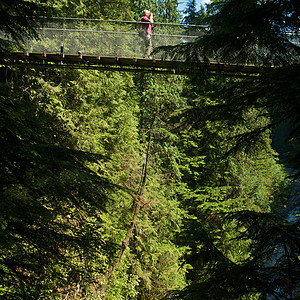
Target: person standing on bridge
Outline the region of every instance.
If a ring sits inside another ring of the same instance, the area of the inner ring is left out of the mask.
[[[145,49],[144,58],[153,58],[151,57],[152,47],[152,40],[151,40],[153,21],[153,14],[148,10],[144,10],[143,13],[143,15],[141,19],[142,24],[141,27],[142,27],[140,36],[144,39],[145,45]]]

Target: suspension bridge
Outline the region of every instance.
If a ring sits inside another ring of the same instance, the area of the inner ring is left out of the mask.
[[[25,39],[22,51],[18,51],[6,53],[1,59],[1,64],[9,64],[47,67],[94,69],[140,72],[186,74],[194,73],[201,70],[215,74],[221,74],[237,76],[251,75],[263,72],[266,68],[247,65],[224,64],[215,62],[205,63],[196,63],[187,69],[185,60],[173,60],[162,56],[156,55],[149,59],[143,58],[145,44],[138,33],[141,26],[141,22],[126,21],[68,18],[50,18],[38,31],[40,40],[33,40]],[[203,35],[209,30],[208,26],[164,23],[154,23],[152,38],[153,47],[170,46],[191,42]]]

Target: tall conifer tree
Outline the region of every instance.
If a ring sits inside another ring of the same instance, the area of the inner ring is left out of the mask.
[[[187,4],[187,6],[185,10],[184,11],[185,16],[184,18],[184,22],[187,24],[191,24],[195,23],[199,16],[197,12],[196,5],[196,0],[189,0]]]

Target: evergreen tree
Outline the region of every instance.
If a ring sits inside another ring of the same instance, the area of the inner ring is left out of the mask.
[[[219,298],[232,299],[271,295],[293,297],[299,270],[299,246],[296,226],[289,226],[281,219],[271,213],[273,205],[279,205],[284,198],[285,174],[277,163],[276,154],[270,147],[269,130],[278,117],[292,120],[295,127],[293,138],[297,139],[299,82],[297,65],[264,73],[262,76],[243,79],[190,79],[174,76],[74,70],[40,70],[26,68],[18,73],[21,80],[14,79],[9,87],[2,85],[1,108],[1,197],[0,222],[1,228],[0,295],[9,299],[36,299],[62,297],[96,298],[104,296],[110,299],[161,299],[169,290],[180,290],[172,294],[180,299]],[[127,1],[107,2],[76,1],[62,2],[51,2],[62,17],[75,13],[81,16],[116,16],[127,19],[127,12],[134,11],[138,15],[145,8],[152,10],[157,16],[156,21],[176,21],[177,1],[134,1],[129,6]],[[207,19],[215,27],[204,37],[214,39],[216,34],[238,27],[233,21],[244,19],[236,16],[230,1],[214,1]],[[210,52],[219,58],[237,62],[245,56],[229,55],[229,35],[225,35],[219,50]],[[180,46],[189,59],[209,52],[201,40],[191,46]],[[243,4],[234,2],[238,16],[255,14],[253,3],[246,0],[246,10],[242,11]],[[284,54],[267,54],[279,62],[293,61]],[[282,250],[274,266],[269,267],[265,262],[274,259],[275,247]],[[271,28],[282,21],[278,16],[271,21],[264,21]],[[120,259],[106,281],[106,275],[120,253]],[[276,3],[271,2],[270,14],[276,17]],[[265,1],[257,4],[258,8],[268,12]],[[293,24],[291,11],[286,11],[286,18]],[[250,50],[242,42],[241,47],[246,55]],[[254,21],[240,27],[252,26],[258,32]],[[288,48],[291,54],[296,48],[290,42]],[[118,5],[118,11],[111,9],[112,5]],[[145,172],[145,156],[147,161],[147,172]]]
[[[196,92],[205,98],[208,92],[209,100],[208,106],[198,103],[187,110],[185,117],[192,121],[193,127],[212,122],[231,129],[233,136],[226,142],[228,146],[226,157],[235,159],[228,165],[223,165],[229,177],[223,195],[236,195],[238,190],[233,190],[227,185],[234,186],[230,179],[232,173],[231,169],[237,158],[246,155],[251,157],[253,152],[269,144],[268,138],[269,130],[278,123],[289,120],[293,126],[290,138],[294,143],[296,151],[293,156],[296,169],[299,165],[299,82],[298,73],[299,47],[290,37],[288,33],[299,29],[299,7],[295,1],[218,1],[212,4],[210,15],[207,19],[211,26],[211,31],[191,45],[181,45],[172,49],[173,53],[185,54],[188,61],[217,59],[221,62],[241,63],[250,62],[258,64],[281,66],[270,70],[257,77],[224,81],[210,89],[205,81],[195,82],[195,86],[206,85],[207,91]],[[254,296],[264,299],[267,295],[280,299],[292,299],[299,288],[296,283],[299,272],[299,261],[297,257],[299,252],[299,240],[295,234],[295,226],[289,226],[277,216],[264,214],[260,209],[271,209],[268,203],[271,200],[267,194],[267,206],[258,203],[260,215],[255,219],[251,213],[241,213],[241,218],[236,214],[225,235],[223,215],[215,215],[215,209],[211,210],[207,219],[205,211],[210,205],[200,205],[202,209],[190,211],[198,217],[189,228],[187,240],[190,240],[191,251],[187,259],[195,268],[191,273],[192,284],[177,296],[181,299],[215,298],[232,299]],[[227,243],[226,234],[233,235],[234,223],[238,220],[243,220],[240,227],[251,228],[251,235],[248,240],[241,237],[234,237],[230,240],[243,242],[234,247],[233,253],[227,252],[230,247]],[[260,222],[265,222],[265,228],[272,228],[285,233],[290,238],[278,239],[277,235],[260,232]],[[214,199],[216,188],[205,197],[200,193],[194,194],[187,199],[196,199],[201,202],[207,199]],[[268,250],[277,248],[285,251],[283,256],[277,257]],[[249,210],[249,195],[253,194],[248,190],[245,194],[247,198],[244,209]],[[222,207],[219,200],[225,196],[217,195],[216,202],[218,207]],[[245,254],[239,258],[234,254],[237,250]],[[237,201],[237,209],[243,209],[241,203]],[[247,277],[240,277],[242,268]],[[249,167],[249,157],[244,164]],[[263,116],[270,118],[261,122]],[[243,174],[239,172],[235,181]],[[199,187],[200,192],[208,190]],[[197,136],[203,135],[202,129]],[[283,195],[279,195],[279,199],[284,199]],[[227,274],[227,279],[221,275]],[[255,162],[258,157],[253,156]],[[194,240],[198,240],[195,246]],[[238,286],[233,282],[239,282]],[[197,175],[203,173],[198,171]]]
[[[64,293],[68,285],[72,291],[78,283],[82,288],[88,289],[92,279],[91,270],[95,267],[89,257],[93,256],[100,266],[103,262],[101,256],[112,247],[103,240],[99,225],[101,221],[101,212],[107,199],[106,192],[114,186],[96,168],[104,158],[102,154],[79,150],[76,146],[76,139],[69,133],[67,120],[50,110],[47,100],[51,94],[49,86],[42,87],[49,90],[45,93],[40,93],[38,81],[28,74],[19,80],[8,81],[14,88],[1,87],[1,162],[0,166],[1,178],[1,201],[0,205],[1,239],[0,248],[1,258],[0,269],[1,275],[0,294],[7,299],[31,299],[50,298],[54,295]],[[56,98],[50,97],[55,106],[60,106]]]
[[[268,66],[273,65],[277,66],[295,63],[299,62],[299,46],[294,42],[296,37],[292,36],[299,30],[299,6],[297,0],[264,1],[258,2],[254,0],[237,1],[231,0],[212,2],[206,19],[203,22],[209,24],[211,28],[204,36],[198,39],[193,43],[166,48],[174,55],[178,54],[182,58],[183,54],[189,60],[203,61],[216,60],[223,63],[245,63]]]
[[[189,24],[194,24],[198,18],[199,16],[196,9],[196,0],[189,0],[189,1],[185,10],[184,11],[185,16],[184,19],[184,23]]]
[[[26,38],[33,39],[38,39],[37,30],[43,20],[40,16],[45,16],[50,11],[43,6],[38,4],[31,1],[15,0],[2,0],[0,7],[0,30],[5,36],[0,38],[0,52],[10,50],[14,47],[20,47],[20,43],[24,43]]]
[[[244,211],[228,215],[226,221],[234,221],[236,225],[234,231],[238,233],[233,239],[239,239],[251,245],[252,251],[242,261],[235,261],[217,247],[215,237],[208,234],[204,227],[195,221],[185,228],[188,236],[193,233],[193,242],[197,241],[198,251],[188,256],[188,262],[193,264],[198,263],[194,275],[196,279],[195,283],[190,285],[182,291],[172,293],[170,298],[175,299],[250,299],[254,297],[256,299],[266,299],[266,297],[272,297],[272,299],[297,299],[299,287],[298,281],[300,268],[299,255],[300,248],[296,225],[289,225],[282,219],[276,215],[267,213],[260,213],[248,211]]]
[[[177,8],[178,4],[178,0],[141,0],[137,1],[131,1],[131,5],[132,9],[135,13],[135,17],[133,17],[137,20],[140,20],[143,10],[147,9],[151,11],[154,15],[154,21],[156,22],[160,22],[164,23],[169,22],[178,22],[179,20],[179,14]]]
[[[53,8],[53,16],[68,17],[79,17],[86,18],[105,19],[128,20],[132,20],[132,14],[131,7],[128,0],[117,0],[112,2],[107,0],[97,1],[85,0],[81,1],[75,0],[66,1],[50,0],[34,0],[38,3],[42,3]]]

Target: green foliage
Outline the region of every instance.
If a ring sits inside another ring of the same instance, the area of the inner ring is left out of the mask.
[[[297,44],[298,39],[295,35],[299,28],[299,6],[297,0],[263,1],[248,0],[244,1],[234,0],[226,0],[222,1],[215,1],[208,6],[208,10],[204,13],[206,17],[200,16],[201,22],[210,26],[210,30],[202,37],[197,39],[194,43],[186,44],[182,44],[175,47],[165,48],[171,55],[181,57],[184,55],[188,61],[218,61],[222,63],[228,63],[251,64],[269,66],[281,66],[295,63],[299,63],[299,44]]]
[[[237,232],[236,226],[237,222],[233,217],[228,223],[224,218],[229,213],[245,210],[249,210],[257,212],[270,212],[273,205],[279,205],[286,198],[285,173],[277,163],[276,153],[271,149],[270,131],[266,131],[270,123],[266,107],[256,106],[244,110],[240,109],[225,110],[229,98],[241,95],[240,91],[229,93],[229,86],[241,87],[235,84],[240,80],[207,79],[196,85],[192,80],[184,92],[187,102],[184,108],[174,113],[171,120],[176,124],[180,121],[181,126],[176,126],[175,132],[180,136],[177,146],[180,150],[181,189],[178,190],[183,206],[190,214],[182,228],[182,233],[178,234],[180,245],[188,246],[185,256],[186,267],[191,266],[186,277],[192,283],[182,292],[175,293],[179,299],[193,299],[212,298],[231,299],[247,297],[258,295],[262,290],[241,278],[234,279],[240,271],[229,266],[239,265],[243,262],[250,259],[253,250],[249,239],[242,239]],[[227,283],[228,289],[216,288],[228,273],[232,274]],[[255,140],[241,140],[241,137],[250,136],[253,132],[257,132]],[[252,267],[257,269],[260,262],[256,261]],[[224,269],[218,267],[221,262]],[[224,91],[228,89],[228,96]],[[270,239],[270,245],[274,242]],[[210,284],[213,288],[209,289]]]
[[[105,158],[101,155],[82,151],[74,147],[74,137],[65,129],[67,120],[58,116],[43,107],[46,103],[39,97],[33,97],[24,91],[19,92],[16,88],[1,97],[1,214],[0,218],[2,227],[1,234],[1,275],[2,295],[9,299],[38,299],[43,296],[47,298],[66,290],[67,286],[74,287],[79,281],[82,288],[86,288],[93,279],[90,272],[96,260],[100,266],[103,261],[102,255],[103,249],[109,250],[112,246],[101,238],[101,217],[100,213],[104,208],[107,190],[112,189],[113,185],[104,177],[90,167],[91,164],[96,165]],[[22,82],[14,81],[14,85],[20,89],[26,89]],[[93,262],[89,259],[94,255]]]
[[[155,113],[160,122],[160,130],[156,125],[154,132],[156,143],[155,149],[157,162],[169,172],[168,176],[175,176],[175,192],[181,201],[181,207],[187,210],[191,215],[182,226],[183,232],[178,231],[178,240],[181,246],[188,246],[185,258],[185,268],[193,267],[188,271],[187,279],[194,283],[184,291],[196,288],[203,280],[209,273],[200,278],[198,273],[211,264],[210,272],[216,270],[212,258],[206,257],[213,247],[217,250],[218,255],[237,263],[249,258],[251,253],[250,241],[241,239],[236,235],[236,224],[234,220],[225,226],[223,220],[226,213],[248,209],[255,211],[270,211],[272,203],[281,203],[283,195],[280,191],[283,187],[285,174],[281,167],[277,165],[276,156],[270,146],[269,131],[260,131],[260,138],[255,144],[242,146],[237,143],[238,137],[267,126],[270,122],[263,112],[262,108],[244,112],[237,117],[229,119],[227,115],[218,111],[218,107],[224,105],[223,99],[215,91],[229,84],[225,81],[211,80],[204,81],[197,88],[193,82],[180,92],[186,96],[178,99],[178,105],[167,106],[169,99],[164,97],[164,90],[161,85],[156,87],[155,81],[151,78],[142,78],[142,87],[148,91],[143,94],[141,105],[146,104],[150,115],[143,113],[141,125],[147,124]],[[209,241],[207,250],[199,245],[206,239]],[[169,87],[168,91],[174,100],[176,96]],[[165,160],[165,149],[169,149],[167,162]],[[245,295],[249,296],[252,292],[245,288]],[[200,229],[200,236],[196,239],[195,232]],[[170,174],[170,167],[175,171]],[[254,289],[253,296],[258,293]]]
[[[0,265],[0,295],[9,299],[56,299],[60,297],[92,299],[104,296],[108,299],[161,299],[172,290],[171,296],[181,299],[247,299],[272,295],[293,297],[299,270],[299,243],[296,233],[297,227],[289,225],[271,213],[273,208],[284,203],[287,183],[284,170],[278,163],[277,154],[271,149],[270,129],[274,123],[289,119],[295,128],[291,136],[296,146],[298,135],[298,100],[299,90],[298,65],[265,73],[259,77],[240,79],[209,79],[174,76],[60,69],[41,70],[25,68],[12,73],[13,77],[1,85],[1,140]],[[189,59],[213,55],[228,61],[243,61],[253,48],[255,37],[264,48],[269,32],[264,37],[261,31],[270,28],[275,41],[286,41],[286,37],[279,34],[278,26],[284,21],[290,29],[298,22],[293,12],[298,13],[293,1],[290,10],[282,11],[274,1],[255,4],[249,0],[238,3],[234,1],[213,1],[206,12],[213,29],[195,44],[181,47]],[[139,19],[142,9],[149,9],[154,12],[156,21],[177,22],[177,1],[122,1],[113,2],[107,1],[35,1],[39,5],[52,6],[60,16],[79,16],[101,18]],[[276,43],[260,59],[271,58],[273,63],[285,63],[289,61]],[[127,233],[137,204],[141,206],[128,246],[124,248],[122,244]],[[122,247],[125,253],[107,282],[102,281]],[[149,148],[149,155],[145,188],[143,194],[138,197],[145,168],[145,156]],[[269,17],[257,23],[256,9],[262,13],[268,12]],[[298,49],[288,43],[289,53]],[[246,19],[250,21],[241,25],[234,22]],[[212,42],[221,36],[215,47]],[[235,52],[240,47],[241,53]]]
[[[153,136],[150,151],[149,168],[146,187],[142,202],[142,211],[136,226],[135,233],[131,248],[139,263],[135,268],[140,277],[140,281],[138,289],[141,299],[160,299],[166,291],[176,288],[182,288],[185,284],[184,276],[185,270],[179,270],[180,263],[179,258],[184,249],[174,244],[175,233],[179,230],[182,217],[185,213],[180,207],[176,194],[177,187],[174,183],[174,178],[179,177],[179,172],[177,159],[178,151],[174,144],[175,137],[170,131],[168,120],[176,107],[180,107],[182,102],[180,95],[182,88],[183,78],[170,77],[163,75],[142,75],[135,78],[136,85],[140,90],[139,101],[140,112],[139,117],[140,138],[141,142],[145,142],[149,127],[155,116],[155,122],[152,130]]]
[[[198,253],[189,258],[198,262],[198,284],[192,285],[186,288],[184,292],[174,292],[172,299],[200,299],[204,298],[211,299],[263,299],[267,296],[277,299],[294,299],[300,267],[299,260],[299,239],[297,235],[297,226],[288,224],[276,215],[263,213],[259,213],[248,211],[244,211],[228,215],[225,222],[235,220],[235,224],[236,239],[246,240],[253,250],[249,256],[238,262],[232,260],[225,256],[215,245],[214,239],[203,231],[199,225],[194,224],[193,229],[199,229],[193,233],[194,240],[198,241]]]
[[[251,148],[251,145],[257,145],[271,128],[278,124],[288,121],[291,123],[291,130],[287,142],[292,144],[294,152],[287,163],[294,167],[296,170],[299,169],[299,126],[300,122],[298,113],[299,109],[299,65],[292,65],[292,66],[273,69],[263,74],[258,79],[246,79],[239,81],[230,81],[226,84],[214,88],[213,100],[222,99],[222,102],[209,108],[211,119],[220,119],[228,126],[241,123],[248,119],[253,109],[259,112],[254,121],[248,126],[249,130],[246,132],[237,132],[236,137],[235,149],[239,148],[247,150]],[[271,123],[260,122],[261,116],[269,116]]]
[[[23,82],[23,89],[30,85],[30,94],[26,103],[35,108],[31,112],[25,111],[23,116],[31,122],[35,114],[42,123],[33,125],[37,135],[44,139],[43,147],[35,146],[37,157],[33,156],[31,160],[39,166],[41,153],[55,159],[56,163],[46,161],[45,175],[33,174],[43,192],[42,198],[53,210],[63,225],[62,234],[71,233],[77,237],[84,235],[86,229],[90,234],[90,242],[73,249],[68,243],[57,245],[58,249],[63,252],[62,259],[67,260],[65,270],[58,258],[43,270],[48,277],[42,285],[40,278],[32,275],[36,282],[29,281],[33,294],[39,289],[46,294],[52,292],[53,297],[58,294],[87,297],[102,294],[98,287],[104,274],[113,260],[117,245],[121,245],[132,216],[133,196],[139,187],[146,138],[144,137],[154,110],[159,118],[154,129],[155,139],[151,147],[153,152],[143,202],[142,214],[139,218],[132,242],[118,268],[111,278],[105,295],[110,299],[134,298],[138,294],[144,297],[161,298],[164,293],[170,289],[181,288],[185,285],[184,270],[179,271],[179,258],[183,250],[174,244],[174,234],[179,228],[183,212],[176,198],[175,189],[169,179],[175,172],[177,165],[172,153],[177,150],[164,138],[169,135],[169,139],[172,143],[172,136],[163,127],[173,109],[180,106],[179,88],[172,81],[179,83],[184,81],[166,76],[147,77],[148,93],[143,93],[144,89],[140,90],[139,79],[124,73],[101,73],[96,71],[52,70],[45,72],[30,70],[29,82]],[[47,181],[47,166],[48,162],[61,175],[55,180],[56,173]],[[87,171],[95,177],[82,182],[88,176],[77,171],[77,166],[83,164]],[[71,275],[66,271],[71,264],[77,274],[70,285],[68,279]],[[102,202],[92,194],[98,190],[109,196]],[[110,189],[110,182],[124,188],[120,190]],[[47,194],[57,190],[57,202]],[[75,163],[67,157],[66,151],[76,157]],[[15,288],[8,280],[3,286]],[[176,96],[177,104],[170,98],[170,94]],[[60,169],[69,167],[67,175]],[[172,170],[167,164],[172,161]],[[58,278],[66,278],[57,283]],[[25,290],[23,295],[30,295]],[[174,87],[172,92],[168,86]],[[34,184],[28,180],[28,185]],[[165,87],[161,88],[164,80]],[[43,245],[47,250],[48,244]],[[18,130],[26,127],[22,125]],[[72,176],[73,172],[79,176]],[[44,253],[45,259],[49,256]]]
[[[284,172],[277,164],[276,155],[270,146],[271,142],[269,138],[270,130],[275,124],[289,120],[293,125],[290,137],[296,150],[298,150],[299,104],[298,97],[299,93],[298,72],[299,47],[293,43],[285,33],[294,28],[299,28],[299,12],[295,2],[269,1],[259,3],[252,1],[215,1],[209,8],[207,21],[212,26],[212,30],[192,44],[181,45],[170,50],[177,56],[185,54],[188,61],[217,59],[223,62],[250,62],[260,64],[295,64],[269,71],[257,78],[224,80],[204,80],[195,77],[190,88],[186,89],[186,96],[191,99],[174,120],[184,122],[188,131],[188,135],[182,135],[183,146],[186,156],[183,172],[184,189],[180,192],[186,208],[194,217],[187,221],[181,236],[181,243],[189,246],[184,260],[193,267],[188,274],[191,284],[182,292],[174,293],[179,299],[219,298],[224,299],[247,299],[251,297],[263,297],[267,295],[279,298],[285,297],[292,299],[297,288],[296,279],[298,272],[297,249],[297,237],[287,245],[285,240],[278,240],[276,235],[263,234],[259,229],[277,227],[293,237],[295,228],[272,222],[279,216],[264,213],[269,212],[286,198]],[[261,253],[275,248],[288,249],[280,265],[275,254],[266,257]],[[238,211],[228,222],[223,218],[229,213],[242,210],[252,210],[240,220]],[[239,232],[247,232],[247,228],[252,228],[251,234],[244,238]],[[294,155],[294,167],[298,167],[298,151]],[[262,224],[250,216],[256,215],[267,223]],[[285,268],[295,260],[295,269]],[[290,256],[290,247],[296,251]],[[236,223],[240,224],[237,235]],[[270,270],[275,271],[271,276]]]
[[[55,0],[34,0],[35,3],[41,4],[52,8],[52,15],[56,17],[58,16],[63,17],[81,17],[86,18],[107,19],[105,18],[127,20],[131,19],[131,14],[129,2],[128,0],[117,0],[113,2],[105,0],[100,1],[82,0],[63,0],[59,1]]]
[[[143,10],[147,9],[147,10],[151,11],[154,15],[154,21],[157,22],[164,22],[162,23],[171,22],[178,22],[179,20],[179,14],[177,10],[178,2],[177,0],[141,0],[135,1],[131,0],[131,7],[135,14],[134,17],[135,20],[140,20]]]
[[[266,65],[280,65],[294,62],[298,60],[299,54],[299,47],[291,42],[287,33],[294,30],[299,27],[299,19],[295,16],[299,15],[299,8],[296,1],[269,1],[258,3],[255,1],[250,0],[248,1],[224,1],[218,4],[219,12],[209,18],[209,22],[212,26],[212,33],[207,35],[199,45],[200,49],[202,46],[206,55],[216,54],[216,58],[223,61],[256,63]]]
[[[35,0],[34,3],[45,5],[53,8],[53,16],[69,17],[73,17],[96,18],[101,19],[128,20],[139,20],[142,12],[145,9],[151,10],[155,15],[155,22],[174,22],[179,20],[179,15],[177,10],[178,2],[177,0],[149,1],[133,1],[127,0],[107,1],[109,0],[101,1],[82,0],[84,1],[73,0],[69,1],[65,0],[61,1],[53,0]]]
[[[0,40],[0,52],[10,50],[15,47],[21,48],[20,43],[24,43],[26,38],[33,39],[38,39],[37,29],[43,21],[37,17],[44,16],[47,14],[48,9],[31,1],[15,0],[2,0],[0,6],[0,17],[1,15],[0,24],[1,37]]]
[[[184,12],[186,16],[184,18],[184,23],[189,24],[194,24],[198,17],[199,17],[197,12],[196,9],[196,1],[194,0],[189,0],[189,2],[187,4],[186,8]]]

